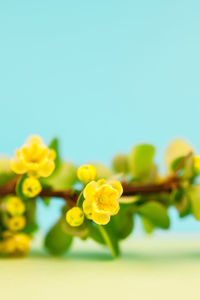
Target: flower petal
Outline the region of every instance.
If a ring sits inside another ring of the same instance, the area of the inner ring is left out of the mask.
[[[39,168],[38,172],[41,177],[46,177],[50,176],[53,171],[55,167],[55,165],[54,161],[48,160],[40,167],[42,168]]]
[[[121,184],[120,181],[116,180],[112,180],[108,182],[110,183],[108,184],[112,184],[111,185],[114,189],[118,191],[119,195],[118,197],[120,198],[123,192],[123,189]]]
[[[83,203],[83,210],[85,214],[88,219],[92,219],[93,210],[92,206],[92,202],[88,200],[84,200]]]
[[[83,192],[83,195],[86,200],[93,201],[95,200],[95,196],[97,187],[97,183],[95,181],[91,181],[91,182],[87,184]]]
[[[116,201],[115,201],[112,206],[112,208],[110,212],[111,212],[111,215],[115,215],[119,212],[120,206],[118,202]]]
[[[103,185],[97,189],[96,198],[103,204],[110,204],[118,198],[119,192],[111,186],[107,184],[105,184]]]
[[[14,157],[16,158],[11,159],[10,164],[12,171],[17,174],[24,174],[27,170],[26,166],[24,164],[18,157]]]
[[[109,223],[110,219],[110,215],[108,214],[99,214],[95,212],[93,212],[93,221],[97,224],[101,225],[105,225]]]

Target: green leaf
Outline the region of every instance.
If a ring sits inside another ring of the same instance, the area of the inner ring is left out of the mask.
[[[48,205],[49,207],[50,203],[51,198],[49,197],[40,197],[43,202],[47,207]]]
[[[178,211],[179,212],[179,216],[182,218],[190,214],[191,212],[191,207],[190,198],[188,192],[187,192],[182,189],[178,189],[173,191],[171,196],[172,198],[172,202]]]
[[[112,217],[109,223],[109,226],[112,226],[112,231],[114,232],[118,239],[124,239],[128,237],[132,232],[133,231],[134,223],[133,215],[136,210],[136,209],[133,205],[121,204],[120,207],[118,214]]]
[[[118,257],[120,253],[118,241],[117,237],[115,236],[111,226],[109,222],[108,224],[104,226],[98,225],[97,226],[101,234],[103,239],[104,239],[106,245],[107,245],[110,250],[113,257],[113,258],[117,258]]]
[[[141,179],[144,177],[149,176],[147,175],[151,172],[153,165],[153,158],[155,153],[155,149],[152,145],[146,144],[141,144],[143,145],[138,145],[133,148],[129,155],[129,168],[131,173],[134,178],[138,178]]]
[[[45,184],[50,186],[54,189],[58,189],[56,190],[62,189],[66,189],[70,188],[74,185],[77,180],[77,174],[76,176],[77,169],[74,165],[70,163],[62,162],[59,167],[56,173],[45,179],[42,179],[42,184]]]
[[[20,179],[18,181],[16,187],[16,192],[17,196],[23,200],[27,200],[28,199],[23,193],[22,189],[22,185],[25,179],[28,177],[27,174],[23,174],[25,175],[22,175]]]
[[[143,217],[141,218],[143,225],[143,227],[145,231],[147,234],[151,234],[153,232],[154,228],[154,226],[147,218]]]
[[[33,199],[29,199],[25,202],[26,208],[25,216],[26,218],[26,226],[23,231],[24,233],[31,234],[37,231],[38,230],[38,226],[36,222],[36,199],[35,199],[31,198]]]
[[[200,186],[198,185],[199,186],[194,186],[189,189],[188,192],[189,198],[190,196],[191,206],[192,212],[195,218],[199,221],[200,221]]]
[[[178,139],[174,141],[168,146],[166,153],[166,162],[167,168],[171,171],[174,169],[182,157],[183,157],[189,154],[189,152],[192,152],[192,147],[186,142]]]
[[[91,238],[96,242],[100,244],[101,244],[105,245],[105,241],[103,237],[102,236],[101,232],[100,232],[97,224],[92,221],[91,221],[89,222],[88,223],[88,227],[89,231],[88,236]]]
[[[57,138],[53,138],[49,145],[49,148],[55,151],[56,153],[56,157],[54,163],[55,161],[55,168],[53,174],[56,172],[59,167],[61,161],[59,149],[59,142]]]
[[[73,237],[72,236],[67,234],[63,229],[61,221],[59,220],[47,234],[45,238],[45,246],[51,254],[56,255],[61,255],[65,253],[70,247],[72,243],[73,239]]]
[[[140,214],[151,222],[154,226],[159,227],[165,229],[169,228],[169,218],[167,214],[167,210],[166,209],[162,204],[155,202],[151,201],[153,202],[150,202],[140,206],[138,209],[139,214]]]
[[[140,196],[123,196],[119,199],[119,203],[122,204],[129,204],[138,202],[140,200]]]

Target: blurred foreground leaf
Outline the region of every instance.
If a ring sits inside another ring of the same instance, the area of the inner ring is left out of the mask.
[[[191,187],[188,191],[188,194],[190,198],[191,204],[191,206],[192,212],[195,218],[199,221],[200,221],[200,186],[195,186]]]
[[[151,145],[145,144],[141,144],[143,145],[138,145],[133,148],[129,155],[129,168],[133,178],[140,179],[144,178],[144,177],[148,176],[152,169],[153,165],[153,159],[155,152],[155,148]]]
[[[166,209],[162,204],[155,202],[151,201],[153,202],[150,202],[140,206],[138,209],[139,214],[140,214],[152,223],[154,226],[159,227],[165,229],[169,228],[169,218],[167,214],[167,210]]]
[[[73,239],[73,237],[65,232],[63,229],[61,221],[59,220],[51,229],[47,234],[45,238],[45,246],[48,250],[48,251],[54,255],[61,255],[65,253],[70,247],[72,243]]]

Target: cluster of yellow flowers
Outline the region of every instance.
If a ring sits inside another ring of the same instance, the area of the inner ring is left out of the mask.
[[[82,182],[84,186],[80,197],[85,197],[81,204],[77,203],[77,206],[70,209],[66,214],[66,220],[72,227],[80,226],[84,221],[85,217],[93,221],[97,224],[105,225],[110,221],[110,217],[117,214],[120,208],[119,203],[119,198],[121,197],[123,190],[120,182],[116,180],[109,180],[101,179],[97,180],[97,170],[91,165],[83,165],[78,169],[77,174],[78,179]],[[31,136],[23,146],[16,151],[16,156],[12,159],[10,163],[12,171],[20,175],[26,174],[26,175],[22,183],[22,193],[27,198],[32,198],[38,195],[42,189],[39,179],[41,177],[47,177],[51,175],[55,168],[55,159],[56,155],[55,151],[50,149],[45,145],[40,137],[36,136]],[[6,229],[3,233],[3,238],[0,243],[0,250],[5,254],[24,254],[29,251],[30,243],[30,237],[20,231],[26,226],[26,219],[24,215],[25,211],[25,204],[19,197],[13,196],[8,196],[3,203],[4,217],[3,224]]]
[[[116,180],[108,180],[102,179],[95,181],[97,174],[95,168],[91,165],[85,165],[78,168],[77,175],[80,181],[86,185],[83,191],[84,200],[82,205],[83,211],[80,207],[75,207],[69,210],[66,215],[66,219],[68,223],[72,226],[79,226],[83,223],[84,219],[84,214],[89,219],[93,220],[97,224],[102,225],[106,225],[110,221],[110,217],[117,214],[120,208],[119,203],[119,198],[121,197],[123,190],[122,186],[120,182]]]
[[[40,183],[38,179],[40,177],[47,177],[51,175],[55,168],[55,162],[56,154],[54,150],[50,149],[45,145],[40,137],[36,136],[31,136],[27,141],[21,148],[16,151],[16,156],[12,159],[10,164],[13,171],[17,174],[27,174],[28,176],[23,182],[22,191],[25,196],[29,198],[37,196],[41,192],[42,188]]]
[[[26,235],[18,232],[21,230],[25,227],[26,223],[26,219],[24,215],[25,211],[25,206],[22,200],[19,198],[15,196],[11,196],[6,198],[1,207],[2,221],[3,225],[8,229],[3,232],[3,239],[0,244],[0,250],[5,254],[10,255],[8,254],[17,255],[24,254],[29,250],[25,250],[30,247],[28,246],[30,243],[30,238]],[[22,241],[22,245],[21,243],[20,241]],[[29,241],[28,243],[26,242]]]
[[[38,178],[41,177],[49,177],[55,168],[55,162],[54,162],[56,155],[55,151],[50,149],[45,145],[40,137],[36,136],[31,136],[23,146],[16,151],[16,156],[10,161],[10,165],[13,172],[20,175],[27,174],[27,176],[22,183],[22,194],[28,198],[32,198],[36,196],[41,192],[42,188]],[[4,254],[21,255],[29,251],[30,243],[30,237],[20,231],[26,226],[26,219],[24,215],[25,211],[25,204],[19,197],[11,196],[4,200],[1,209],[4,211],[2,219],[2,224],[8,229],[3,232],[3,238],[0,244],[0,249]]]
[[[32,176],[37,178],[40,177],[46,177],[50,176],[53,171],[55,167],[55,162],[54,162],[56,155],[55,151],[50,149],[45,145],[40,137],[36,136],[31,136],[27,141],[21,148],[16,151],[16,156],[11,161],[11,167],[13,171],[17,174],[23,174],[27,173],[29,175],[27,176]]]
[[[14,233],[9,231],[5,231],[3,234],[3,240],[0,244],[0,251],[5,255],[16,255],[16,256],[20,255],[24,255],[29,251],[30,247],[31,240],[29,236],[23,233]]]

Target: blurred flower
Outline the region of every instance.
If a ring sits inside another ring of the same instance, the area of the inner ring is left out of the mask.
[[[18,231],[24,228],[26,224],[26,220],[24,216],[15,216],[10,218],[9,218],[6,225],[7,225],[8,229],[12,231]]]
[[[2,242],[0,244],[0,249],[3,254],[8,255],[22,255],[26,254],[29,250],[30,248],[30,244],[31,240],[29,236],[23,233],[19,233],[13,234],[7,231]]]
[[[106,180],[102,179],[96,182],[92,180],[85,188],[83,194],[85,199],[83,203],[83,209],[88,219],[92,219],[96,223],[101,225],[105,225],[110,221],[110,217],[117,214],[120,208],[118,200],[121,196],[123,191],[122,186],[120,182],[116,180],[104,181]]]
[[[78,207],[74,207],[69,210],[68,211],[66,214],[66,219],[67,223],[73,227],[75,227],[79,226],[83,223],[84,219],[84,215],[82,209]]]
[[[22,215],[25,211],[25,206],[21,199],[20,198],[15,196],[12,196],[8,198],[6,205],[6,210],[9,214],[13,216]]]
[[[31,198],[36,196],[41,192],[42,188],[42,187],[38,179],[33,177],[29,177],[25,179],[22,184],[22,192],[26,197]]]
[[[200,173],[200,156],[194,156],[194,167],[197,172]]]
[[[45,145],[40,137],[36,136],[31,136],[27,141],[21,148],[16,151],[16,155],[15,158],[11,159],[11,168],[15,173],[20,174],[28,173],[29,176],[40,177],[48,177],[53,171],[55,167],[55,163],[54,162],[56,155],[55,151],[50,149]]]
[[[79,180],[85,184],[86,184],[91,181],[96,179],[97,175],[96,170],[92,165],[84,165],[80,167],[77,172],[77,177],[78,175]]]

